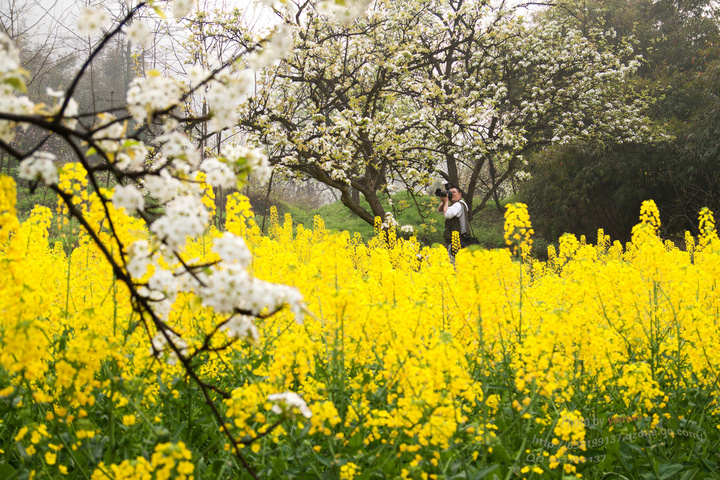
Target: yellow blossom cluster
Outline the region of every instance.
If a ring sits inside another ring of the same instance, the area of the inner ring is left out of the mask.
[[[529,251],[533,242],[531,238],[534,232],[532,228],[530,219],[526,205],[522,203],[511,203],[506,206],[504,230],[504,236],[506,244],[513,247],[513,253],[521,253],[524,259],[529,255]]]
[[[133,460],[125,460],[118,464],[106,465],[101,461],[91,476],[91,480],[168,480],[172,479],[183,480],[194,480],[195,465],[191,461],[193,456],[182,441],[176,444],[170,443],[158,444],[154,449],[150,461],[141,456]]]
[[[19,223],[17,219],[16,204],[16,197],[15,192],[16,188],[14,178],[2,175],[0,178],[0,243],[5,244],[7,241],[11,231],[16,231],[19,227]]]

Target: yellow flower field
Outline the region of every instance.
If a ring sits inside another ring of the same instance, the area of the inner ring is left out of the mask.
[[[688,235],[683,250],[656,237],[660,219],[652,201],[645,203],[631,243],[623,246],[600,233],[597,246],[565,234],[546,262],[533,261],[530,254],[532,228],[522,205],[512,206],[505,229],[511,249],[460,252],[453,267],[444,248],[427,248],[379,230],[369,244],[349,233],[328,233],[319,217],[310,229],[274,218],[269,236],[260,236],[247,200],[236,194],[229,198],[226,229],[245,238],[253,254],[252,273],[261,279],[298,287],[308,308],[301,324],[289,310],[254,321],[257,334],[222,328],[224,320],[187,293],[178,295],[167,322],[185,346],[180,352],[157,349],[151,341],[157,332],[134,313],[127,288],[118,282],[98,248],[85,233],[70,255],[47,240],[54,213],[39,206],[22,225],[15,219],[13,182],[1,179],[0,210],[0,478],[51,479],[400,478],[602,478],[608,471],[635,478],[716,478],[720,348],[720,246],[709,210],[701,212],[699,239]],[[219,232],[212,230],[186,247],[187,262],[213,262],[218,256],[210,249]],[[121,210],[111,213],[123,238],[143,238],[148,234]],[[101,239],[107,227],[92,198],[79,198]],[[310,407],[308,412],[288,401],[281,408],[267,397],[293,391]],[[215,407],[226,421],[223,425],[212,416]]]

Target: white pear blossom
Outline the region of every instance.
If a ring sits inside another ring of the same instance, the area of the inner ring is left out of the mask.
[[[160,152],[163,157],[170,160],[174,168],[185,173],[190,173],[191,170],[195,170],[200,164],[201,156],[200,152],[194,143],[183,133],[173,131],[157,138],[156,143],[161,144]]]
[[[306,418],[312,418],[312,412],[303,399],[296,393],[289,391],[268,395],[268,401],[276,404],[272,406],[272,411],[278,414],[282,414],[293,415],[295,409],[299,410],[302,415]]]
[[[141,122],[153,114],[159,112],[164,111],[178,104],[182,94],[182,90],[179,83],[173,79],[162,77],[160,73],[155,70],[151,70],[146,77],[140,77],[133,80],[130,84],[126,97],[129,111],[137,121]]]
[[[4,81],[5,75],[9,74],[13,76],[17,75],[17,72],[20,67],[19,50],[10,38],[4,31],[0,31],[0,73]]]
[[[251,167],[253,175],[256,179],[262,183],[266,183],[270,176],[272,168],[269,163],[268,158],[260,148],[249,149],[247,155],[246,153],[247,164]]]
[[[204,285],[197,288],[195,292],[201,299],[204,306],[213,308],[216,312],[231,314],[239,310],[254,315],[258,315],[267,309],[271,312],[277,311],[286,304],[295,316],[295,321],[301,325],[303,318],[305,308],[301,294],[297,288],[267,282],[253,277],[249,274],[244,265],[249,264],[249,258],[242,249],[237,252],[229,252],[233,245],[240,247],[238,242],[229,237],[218,246],[216,251],[221,252],[224,257],[233,260],[229,262],[225,261],[211,268],[212,273],[203,278]]]
[[[386,212],[385,214],[385,218],[382,224],[382,227],[387,229],[388,228],[395,228],[399,226],[399,222],[395,219],[393,214],[391,213],[393,212]]]
[[[221,155],[225,158],[232,164],[242,163],[242,160],[252,171],[254,177],[258,179],[261,183],[267,182],[271,173],[271,167],[269,163],[268,158],[260,148],[250,148],[242,145],[228,144],[221,149]]]
[[[122,150],[116,155],[116,165],[119,169],[131,172],[137,172],[142,171],[145,166],[146,159],[148,155],[148,150],[144,143],[133,140],[129,140],[124,143]]]
[[[100,148],[107,152],[116,152],[120,150],[122,145],[121,141],[124,137],[125,129],[124,123],[117,121],[114,115],[107,113],[98,114],[98,123],[96,127],[96,131],[93,133],[93,137]]]
[[[206,172],[206,181],[214,187],[229,188],[235,186],[236,179],[235,174],[229,166],[216,158],[212,157],[203,161],[200,167],[202,171]]]
[[[105,25],[110,22],[110,17],[107,11],[101,9],[97,9],[89,7],[84,7],[78,18],[77,23],[78,32],[84,35],[92,35],[100,32]]]
[[[166,204],[178,196],[184,188],[183,182],[177,179],[172,177],[166,169],[163,169],[159,175],[146,175],[143,181],[144,186],[153,197],[155,197],[160,204]]]
[[[134,242],[127,247],[127,270],[133,279],[141,279],[147,272],[148,267],[150,263],[150,255],[148,242],[144,240],[139,240]]]
[[[127,28],[126,33],[128,39],[132,42],[137,44],[141,46],[147,46],[152,39],[152,33],[150,29],[146,23],[140,20],[136,20]]]
[[[364,15],[369,4],[369,0],[358,0],[351,2],[344,2],[336,0],[321,0],[317,5],[317,10],[329,17],[344,23],[349,23],[358,18]]]
[[[195,88],[203,82],[207,80],[211,75],[210,71],[197,64],[193,64],[188,68],[187,72],[190,82],[190,87]],[[204,90],[197,90],[198,94],[202,94]]]
[[[34,153],[28,158],[24,160],[20,163],[19,176],[24,179],[29,180],[41,179],[45,185],[56,185],[59,179],[57,169],[55,162],[56,158],[53,153],[39,151]]]
[[[27,97],[18,93],[25,89],[25,83],[23,71],[20,67],[19,51],[10,38],[4,32],[0,31],[0,107],[4,112],[15,114],[29,114],[34,110],[34,104]],[[15,137],[16,123],[12,121],[0,120],[0,140],[10,144]]]
[[[226,322],[219,330],[225,332],[229,338],[243,338],[250,337],[253,341],[257,341],[259,337],[258,331],[254,323],[254,318],[246,315],[236,315]]]
[[[286,24],[281,24],[276,27],[274,32],[265,46],[255,57],[251,59],[251,66],[257,70],[261,70],[286,56],[293,46],[294,42],[292,27]]]
[[[173,251],[178,251],[185,243],[188,237],[195,237],[201,235],[205,230],[209,222],[209,214],[198,197],[186,195],[175,198],[166,204],[166,211],[164,215],[158,219],[150,226],[150,230]]]
[[[234,91],[223,84],[218,82],[213,82],[206,95],[207,103],[213,113],[210,124],[210,131],[219,131],[225,128],[232,128],[237,122],[236,106],[240,98],[234,95]]]
[[[148,281],[148,288],[153,291],[160,292],[167,298],[171,300],[174,300],[178,292],[178,283],[177,278],[172,271],[163,268],[159,265],[155,265],[153,273]]]
[[[64,114],[65,119],[64,121],[65,125],[69,128],[73,129],[77,126],[78,120],[75,118],[66,118],[69,117],[74,117],[78,115],[79,111],[79,106],[77,102],[74,98],[70,98],[65,109]],[[66,99],[63,97],[61,97],[60,104]]]
[[[225,264],[237,264],[243,268],[248,268],[252,260],[252,255],[244,239],[230,232],[225,232],[222,237],[215,239],[212,250],[217,253]]]
[[[304,320],[304,313],[306,309],[301,292],[295,287],[283,285],[276,285],[277,293],[276,304],[279,305],[282,303],[286,304],[294,315],[296,323],[302,325]]]
[[[202,299],[203,306],[212,307],[216,312],[231,314],[241,307],[240,301],[244,296],[248,295],[252,279],[246,270],[242,267],[238,265],[230,265],[223,269],[216,269],[212,274],[207,277],[204,287],[200,287],[197,291],[198,296]]]
[[[54,98],[60,98],[64,97],[65,93],[64,91],[60,90],[54,90],[53,88],[49,87],[46,90],[47,95]]]
[[[253,91],[255,84],[255,79],[256,75],[255,71],[249,68],[245,68],[236,73],[236,75],[228,80],[229,87],[234,91],[234,95],[242,101],[247,95],[254,93]]]
[[[175,19],[179,19],[187,15],[191,11],[193,4],[193,0],[173,0],[172,5],[173,16]]]
[[[25,96],[15,96],[13,91],[5,85],[0,85],[0,100],[2,111],[14,114],[31,114],[35,105]],[[0,140],[10,144],[15,136],[16,127],[17,123],[10,121],[0,120]]]
[[[151,355],[155,355],[159,358],[167,349],[168,353],[167,363],[170,365],[174,365],[178,362],[178,357],[172,347],[168,347],[168,340],[162,332],[157,332],[152,341],[152,347],[150,351]],[[186,341],[171,331],[167,330],[166,333],[172,343],[179,351],[181,355],[185,356],[187,353],[187,349],[188,345]]]
[[[126,212],[131,214],[138,210],[144,210],[144,198],[142,193],[133,185],[117,185],[115,188],[112,198],[113,205],[117,208],[125,208]]]

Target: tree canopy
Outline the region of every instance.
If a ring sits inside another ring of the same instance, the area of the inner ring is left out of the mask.
[[[331,24],[323,14],[309,6],[295,5],[295,15],[284,17],[292,23],[296,47],[291,54],[261,77],[258,93],[248,100],[241,122],[258,142],[268,145],[271,163],[316,179],[339,190],[344,204],[369,223],[384,213],[379,194],[401,185],[412,191],[424,191],[438,178],[459,185],[474,212],[483,208],[505,183],[526,169],[527,154],[542,145],[567,143],[579,139],[597,139],[636,143],[654,136],[644,115],[645,105],[625,83],[639,66],[631,46],[597,30],[591,40],[570,22],[551,18],[526,19],[520,7],[493,6],[482,1],[410,0],[373,3],[366,17],[346,25]],[[353,191],[363,193],[371,211],[366,211]]]

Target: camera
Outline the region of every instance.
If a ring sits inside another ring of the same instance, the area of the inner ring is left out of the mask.
[[[440,189],[436,189],[435,194],[435,196],[443,198],[448,196],[448,200],[452,200],[453,194],[450,190],[451,186],[452,185],[448,183],[444,184],[445,190]]]

